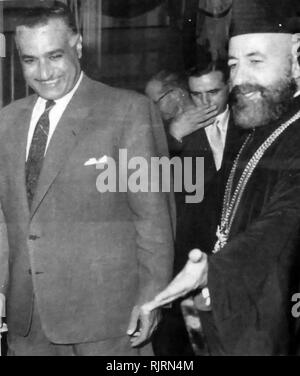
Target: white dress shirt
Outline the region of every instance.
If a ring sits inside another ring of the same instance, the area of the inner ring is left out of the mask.
[[[61,118],[65,110],[78,88],[83,78],[83,71],[81,74],[76,84],[72,90],[62,98],[55,100],[55,106],[50,110],[49,115],[49,131],[48,138],[46,146],[45,153],[46,154],[49,144],[57,126],[57,125]],[[26,161],[27,161],[32,140],[35,128],[41,116],[45,110],[47,100],[39,97],[33,109],[28,135],[27,141],[26,156]]]
[[[220,170],[222,163],[225,146],[228,127],[229,117],[229,108],[227,107],[225,111],[217,116],[215,122],[211,125],[205,128],[206,133],[210,146],[212,150],[217,171]]]

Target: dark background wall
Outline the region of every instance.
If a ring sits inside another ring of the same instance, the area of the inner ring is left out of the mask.
[[[145,13],[135,14],[137,8],[119,7],[110,8],[113,14],[117,11],[131,10],[134,17],[113,17],[109,14],[103,14],[103,10],[108,9],[108,4],[113,4],[110,0],[63,0],[78,13],[79,26],[84,37],[84,51],[83,66],[88,76],[112,85],[143,91],[146,81],[154,74],[163,69],[178,71],[183,71],[192,55],[191,51],[194,47],[195,39],[191,36],[195,35],[195,26],[196,12],[190,9],[191,5],[197,5],[198,0],[188,0],[189,7],[182,8],[182,0],[143,0],[150,10]],[[39,0],[7,0],[2,2],[4,7],[4,18],[3,27],[7,44],[6,57],[2,63],[3,80],[2,84],[3,104],[5,105],[30,93],[30,89],[25,85],[19,63],[13,35],[15,20],[24,7],[31,7],[42,4]],[[130,3],[136,0],[114,0],[114,4]],[[185,22],[181,20],[184,12],[186,12]],[[46,0],[45,2],[54,2],[51,0]]]

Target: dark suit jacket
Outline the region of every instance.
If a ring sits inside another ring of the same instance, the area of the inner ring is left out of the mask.
[[[291,354],[294,343],[293,322],[291,311],[291,299],[293,294],[299,292],[299,260],[300,198],[300,121],[298,120],[287,129],[268,150],[259,163],[248,183],[234,221],[228,244],[218,254],[211,256],[209,263],[208,286],[210,291],[214,318],[225,353],[232,355],[284,355]],[[256,129],[248,146],[243,153],[238,172],[240,174],[246,163],[258,148],[276,128],[300,110],[300,97],[294,100],[292,110],[279,123]]]
[[[134,156],[145,158],[149,163],[151,157],[166,154],[166,142],[161,123],[154,108],[146,98],[135,93],[111,88],[84,77],[83,81],[68,106],[60,121],[49,145],[31,212],[28,207],[25,184],[25,150],[30,119],[36,96],[29,97],[14,103],[2,110],[0,116],[0,197],[8,229],[10,276],[7,292],[8,308],[8,322],[11,332],[25,336],[29,331],[33,294],[39,311],[43,329],[50,341],[60,344],[91,342],[125,335],[133,306],[149,300],[164,287],[170,279],[172,267],[173,239],[170,209],[171,203],[168,194],[150,193],[98,193],[96,182],[101,171],[94,166],[83,166],[90,158],[113,157],[119,167],[119,149],[127,149],[129,161]]]
[[[194,181],[196,172],[196,165],[195,161],[197,157],[204,157],[204,199],[199,203],[191,204],[185,202],[185,198],[188,193],[184,191],[181,193],[176,193],[177,217],[176,243],[175,264],[175,274],[180,271],[186,262],[188,253],[194,248],[199,248],[205,252],[209,253],[213,248],[216,230],[221,204],[221,197],[220,192],[223,187],[222,182],[216,169],[213,154],[204,128],[199,130],[184,138],[182,144],[175,140],[172,136],[168,136],[169,149],[172,156],[179,156],[182,160],[188,157],[192,158],[193,162],[192,176]],[[234,157],[239,147],[242,137],[242,133],[235,127],[230,118],[229,121],[224,152],[223,161],[231,161]]]

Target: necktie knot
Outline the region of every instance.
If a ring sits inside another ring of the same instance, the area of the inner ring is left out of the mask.
[[[45,111],[49,111],[55,106],[56,102],[53,100],[47,100],[46,104]]]

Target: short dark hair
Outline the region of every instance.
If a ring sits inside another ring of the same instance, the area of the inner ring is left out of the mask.
[[[68,6],[63,3],[59,1],[56,1],[52,4],[46,4],[42,6],[30,8],[25,9],[18,18],[16,24],[16,28],[20,26],[25,26],[31,28],[40,25],[45,25],[52,19],[59,19],[63,20],[70,30],[74,33],[78,32],[74,16]]]
[[[187,76],[190,77],[200,77],[204,75],[208,74],[212,72],[220,72],[223,74],[224,82],[227,83],[229,79],[229,68],[227,62],[227,61],[219,59],[215,61],[211,62],[204,66],[203,64],[198,64],[192,68],[187,72]]]

